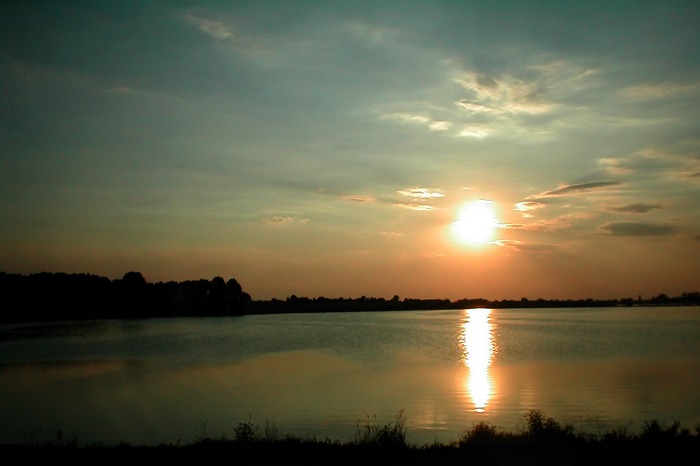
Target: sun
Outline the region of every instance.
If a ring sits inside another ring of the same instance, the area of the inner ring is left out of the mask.
[[[458,241],[473,245],[483,245],[491,242],[494,236],[498,223],[492,201],[484,200],[467,203],[459,212],[457,220],[452,223],[453,233]]]

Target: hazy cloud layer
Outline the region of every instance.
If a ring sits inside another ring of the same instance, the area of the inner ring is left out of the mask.
[[[635,213],[637,214],[646,213],[663,207],[659,204],[654,204],[637,203],[620,206],[612,206],[607,208],[613,211],[625,213]]]
[[[526,243],[521,241],[513,240],[501,240],[494,242],[499,246],[505,247],[519,251],[530,252],[554,252],[559,248],[555,245],[550,244],[532,243]]]
[[[553,190],[547,191],[535,196],[532,196],[528,199],[540,199],[548,197],[568,196],[589,193],[593,191],[615,187],[621,185],[621,183],[617,181],[599,181],[595,182],[566,185],[562,186]]]
[[[601,228],[612,235],[617,236],[662,236],[674,234],[677,231],[675,227],[667,225],[663,225],[631,222],[615,222],[603,225]]]

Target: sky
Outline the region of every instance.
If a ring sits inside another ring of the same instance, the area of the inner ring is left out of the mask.
[[[139,270],[148,282],[234,277],[255,300],[296,296],[413,298],[564,299],[675,296],[700,289],[700,3],[693,1],[196,1],[145,1],[107,2],[77,1],[4,1],[0,11],[0,271],[25,274],[41,272],[90,273],[115,279]],[[485,231],[478,241],[467,241],[463,230],[472,222]],[[487,220],[463,217],[465,206],[482,206]]]

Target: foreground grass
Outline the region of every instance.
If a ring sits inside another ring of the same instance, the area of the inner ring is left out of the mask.
[[[401,411],[392,423],[377,425],[372,417],[357,426],[355,438],[344,443],[327,439],[303,438],[281,433],[274,423],[267,422],[261,426],[249,421],[234,426],[232,438],[213,438],[203,424],[193,443],[187,445],[169,444],[155,446],[101,445],[79,446],[76,438],[66,442],[59,436],[58,441],[42,445],[0,445],[0,451],[4,458],[15,458],[29,463],[69,461],[72,465],[93,464],[127,465],[146,464],[230,464],[257,465],[312,464],[388,464],[531,465],[535,466],[554,465],[700,465],[700,425],[693,433],[676,422],[665,426],[656,421],[647,422],[640,433],[634,434],[623,429],[597,434],[578,432],[569,424],[564,425],[538,411],[529,411],[524,417],[526,427],[518,432],[506,432],[486,423],[479,423],[468,429],[454,442],[425,445],[412,445],[407,442],[407,427]]]

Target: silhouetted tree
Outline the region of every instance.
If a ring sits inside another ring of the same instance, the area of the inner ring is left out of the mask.
[[[227,308],[230,313],[239,314],[243,312],[243,308],[252,300],[249,294],[244,292],[241,286],[237,280],[231,278],[226,283]]]
[[[149,306],[153,301],[149,299],[148,284],[143,276],[140,272],[132,271],[126,273],[121,280],[115,280],[114,285],[115,298],[114,301],[117,307],[115,310],[117,315],[121,317],[133,318],[138,317],[148,317],[152,310]]]
[[[214,315],[223,315],[227,314],[227,287],[223,277],[217,276],[212,279],[209,285],[207,304],[208,304],[207,309]]]

